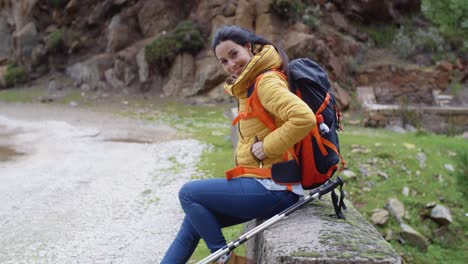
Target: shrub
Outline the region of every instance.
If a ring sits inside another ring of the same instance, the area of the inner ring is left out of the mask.
[[[436,28],[432,27],[428,29],[419,29],[415,32],[414,37],[414,41],[415,45],[418,49],[419,52],[442,52],[447,50],[445,41]]]
[[[188,52],[194,55],[198,53],[204,47],[205,41],[203,37],[200,29],[190,20],[186,20],[179,23],[174,32],[174,36],[179,45],[180,45],[179,52]]]
[[[314,7],[310,6],[305,9],[304,14],[302,17],[302,20],[305,25],[314,30],[320,25],[320,18],[322,14],[319,5],[318,5]]]
[[[61,48],[64,44],[64,30],[60,29],[59,29],[52,32],[48,35],[46,44],[47,50],[54,51],[55,51]]]
[[[173,35],[167,35],[157,39],[147,46],[145,48],[145,57],[148,63],[156,67],[158,71],[162,73],[162,74],[166,74],[177,54],[177,42]]]
[[[421,7],[422,11],[427,18],[436,24],[441,33],[448,38],[452,42],[463,44],[464,49],[468,49],[468,39],[465,37],[468,36],[468,5],[466,0],[423,0]]]
[[[25,83],[28,79],[28,73],[25,68],[25,67],[12,64],[10,64],[9,66],[8,64],[6,71],[4,75],[4,79],[6,87],[10,87],[14,86],[18,84]]]
[[[47,36],[46,45],[47,50],[54,53],[55,52],[59,52],[63,50],[71,47],[74,42],[79,41],[79,35],[77,32],[64,28],[62,29],[58,29],[52,32]]]
[[[414,44],[412,40],[405,32],[405,31],[404,27],[401,27],[399,31],[396,33],[392,42],[393,47],[395,48],[397,53],[399,57],[403,59],[407,59],[408,58],[414,54],[416,50],[416,46]]]
[[[369,35],[373,42],[376,47],[385,48],[389,47],[392,43],[393,40],[395,36],[398,32],[398,27],[392,24],[379,24],[381,25],[372,26],[365,29]]]
[[[191,21],[182,21],[177,26],[174,31],[158,38],[145,47],[145,57],[148,63],[156,68],[161,74],[167,74],[170,67],[177,54],[183,52],[187,52],[193,55],[197,54],[204,47],[205,39],[202,34],[200,28]]]
[[[293,23],[297,21],[302,18],[303,15],[305,10],[305,6],[301,0],[274,0],[270,5],[272,12],[276,14],[282,18],[288,20],[288,22]]]
[[[392,43],[398,54],[401,58],[406,59],[416,54],[421,53],[429,52],[434,53],[440,53],[449,51],[449,46],[448,48],[446,42],[437,29],[432,27],[427,29],[417,29],[416,32],[409,32],[405,27],[401,27],[395,36]]]

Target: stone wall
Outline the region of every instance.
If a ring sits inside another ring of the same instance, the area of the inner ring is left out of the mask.
[[[410,125],[419,127],[437,133],[444,133],[453,132],[458,133],[468,131],[468,106],[456,106],[434,105],[429,106],[423,105],[416,105],[409,103],[407,105],[387,104],[379,103],[376,99],[377,92],[373,86],[362,86],[357,88],[357,97],[361,104],[364,114],[363,125],[371,127],[400,126]],[[436,101],[438,95],[433,95]]]

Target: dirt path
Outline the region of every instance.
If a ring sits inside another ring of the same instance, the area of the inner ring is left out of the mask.
[[[35,105],[16,105],[0,103],[0,154],[0,189],[0,263],[157,263],[175,235],[183,215],[177,200],[177,190],[195,173],[193,168],[205,146],[196,140],[174,140],[174,129],[161,125],[152,125],[104,113],[99,113],[62,106],[58,107]]]

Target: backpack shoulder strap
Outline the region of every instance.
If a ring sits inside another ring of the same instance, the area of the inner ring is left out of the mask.
[[[277,128],[275,123],[273,119],[270,115],[262,105],[259,98],[257,91],[257,87],[259,82],[264,75],[273,72],[278,75],[282,78],[287,81],[287,78],[285,74],[278,70],[274,69],[275,70],[270,70],[263,73],[256,77],[255,81],[250,86],[248,92],[248,98],[246,104],[245,110],[239,113],[237,117],[233,120],[232,124],[234,125],[242,119],[246,119],[254,117],[258,118],[263,124],[271,130],[275,130]]]

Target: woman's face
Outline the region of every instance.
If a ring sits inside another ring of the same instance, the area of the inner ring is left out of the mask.
[[[218,59],[221,63],[224,71],[233,77],[237,78],[242,72],[253,56],[252,52],[250,50],[251,46],[250,42],[243,46],[236,43],[230,40],[220,42],[215,49],[215,54]]]

